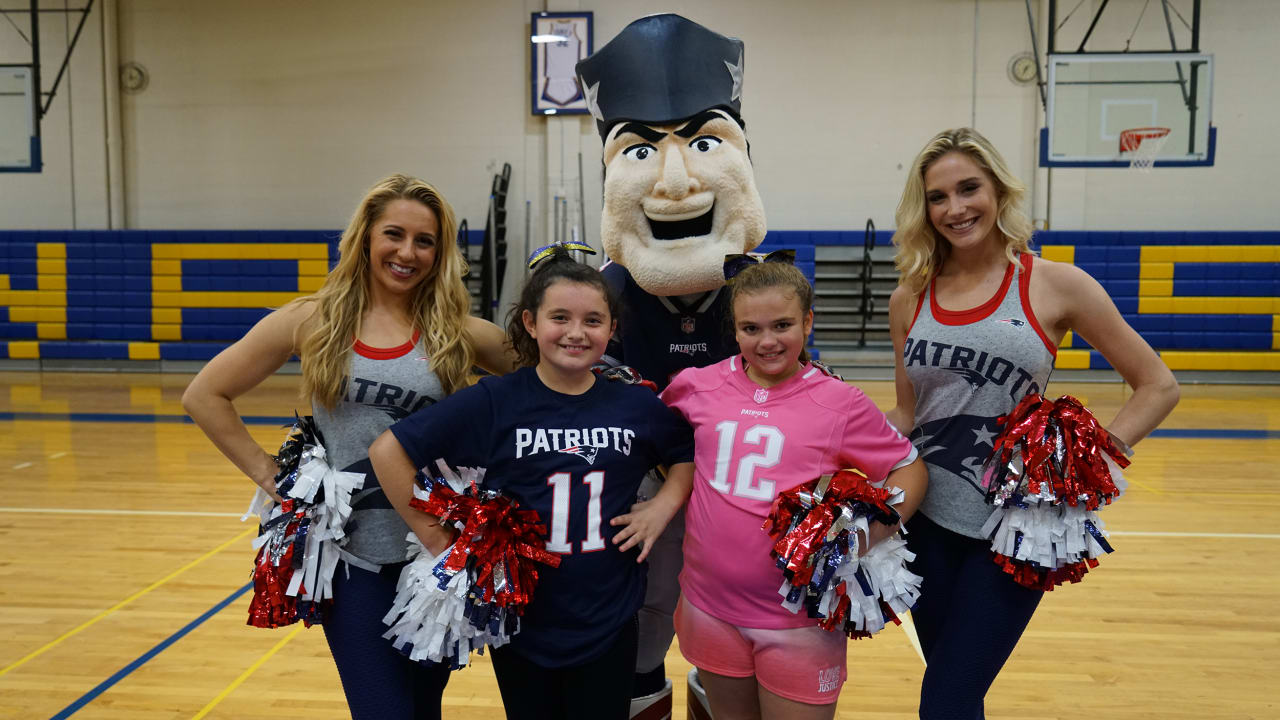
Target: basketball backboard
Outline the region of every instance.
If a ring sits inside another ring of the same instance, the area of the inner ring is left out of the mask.
[[[0,67],[0,172],[39,172],[41,168],[40,144],[36,128],[36,117],[33,74],[30,67]]]
[[[1131,155],[1120,147],[1121,132],[1136,128],[1168,128],[1167,140],[1153,160],[1156,167],[1210,166],[1214,161],[1217,134],[1212,124],[1213,56],[1208,54],[1148,53],[1076,53],[1048,55],[1047,69],[1046,128],[1042,130],[1040,164],[1047,167],[1130,167]]]
[[[24,44],[30,51],[29,61],[19,62],[0,52],[0,172],[41,172],[42,165],[40,124],[56,96],[62,79],[66,73],[71,55],[81,35],[94,4],[92,0],[74,8],[40,7],[38,0],[31,0],[26,8],[10,7],[0,11],[7,23],[0,26],[7,33],[21,38],[22,44],[12,46],[21,49]],[[69,18],[78,13],[79,18],[51,85],[42,84],[40,15],[44,13],[60,13]],[[9,50],[9,45],[0,41],[0,51]]]

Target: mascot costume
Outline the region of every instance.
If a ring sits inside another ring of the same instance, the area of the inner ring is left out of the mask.
[[[603,142],[604,194],[601,240],[610,261],[601,270],[625,303],[619,334],[610,345],[609,360],[631,366],[662,389],[680,369],[710,365],[738,351],[729,328],[723,269],[725,255],[748,252],[759,245],[767,232],[763,207],[756,188],[741,113],[744,59],[744,44],[677,15],[665,14],[638,19],[576,68],[582,88]],[[641,615],[633,720],[661,720],[671,717],[671,682],[666,679],[663,662],[673,636],[672,616],[678,599],[684,523],[682,511],[650,553],[646,603]],[[694,671],[690,673],[689,718],[709,717]],[[652,485],[641,492],[653,497]]]

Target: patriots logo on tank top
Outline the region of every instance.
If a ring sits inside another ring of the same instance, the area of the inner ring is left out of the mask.
[[[994,383],[994,387],[1007,387],[1010,399],[1020,400],[1023,395],[1040,392],[1040,387],[1032,373],[1012,361],[984,350],[908,336],[904,349],[904,365],[910,372],[913,367],[932,367],[959,375],[964,378],[972,389],[984,388],[988,383]],[[1012,318],[998,322],[1010,324],[1025,322]]]
[[[1011,325],[1015,327],[1021,327],[1026,324],[1023,320],[1015,318],[1008,318],[1002,319],[996,321],[998,322]]]
[[[394,421],[398,421],[407,417],[418,409],[428,404],[434,404],[435,400],[424,395],[417,404],[411,409],[407,407],[392,405],[375,405],[373,406],[385,413]]]
[[[589,465],[593,465],[598,453],[599,448],[592,446],[577,445],[558,450],[557,452],[574,455],[578,456],[586,460]]]
[[[959,368],[945,368],[950,372],[959,375],[964,378],[969,385],[974,388],[980,388],[986,385],[989,380],[980,372],[964,366]]]
[[[437,400],[425,394],[419,395],[417,391],[375,379],[357,378],[344,378],[341,393],[345,401],[362,404],[376,409],[386,414],[394,421],[402,420],[428,404],[435,404]]]
[[[920,451],[920,457],[932,465],[939,467],[967,481],[977,492],[986,493],[981,486],[982,466],[994,449],[994,439],[999,433],[998,417],[986,417],[971,415],[958,415],[924,423],[913,431],[910,439]]]

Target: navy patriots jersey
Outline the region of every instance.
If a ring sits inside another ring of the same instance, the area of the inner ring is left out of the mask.
[[[693,441],[691,428],[648,388],[600,379],[582,395],[565,395],[547,388],[529,367],[505,376],[484,378],[478,383],[416,413],[390,428],[416,467],[434,468],[437,457],[454,466],[485,467],[484,486],[502,491],[535,511],[548,530],[548,550],[562,554],[559,568],[538,566],[540,581],[510,647],[544,668],[584,664],[611,646],[614,637],[641,607],[645,588],[645,566],[636,562],[637,550],[621,553],[611,541],[617,530],[608,521],[630,510],[643,477],[652,467],[693,461]]]
[[[711,291],[686,305],[677,297],[659,297],[648,293],[638,286],[625,268],[615,263],[611,263],[600,269],[606,281],[620,296],[623,306],[617,336],[610,344],[608,354],[620,363],[634,368],[646,379],[655,382],[660,390],[666,387],[674,375],[685,368],[706,366],[727,358],[739,351],[729,325],[728,291],[724,288]]]

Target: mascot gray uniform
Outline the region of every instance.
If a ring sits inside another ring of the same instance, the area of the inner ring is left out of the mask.
[[[611,262],[601,270],[625,302],[619,337],[610,345],[610,359],[632,367],[661,388],[682,368],[709,365],[737,351],[728,326],[723,271],[724,255],[747,252],[762,243],[766,230],[763,206],[757,191],[740,113],[744,62],[743,42],[720,35],[679,15],[663,14],[636,20],[592,56],[577,64],[580,82],[604,144],[604,197],[601,240]],[[646,606],[641,612],[635,700],[631,708],[634,720],[661,720],[671,717],[671,684],[662,665],[673,635],[672,615],[678,599],[684,523],[680,513],[650,553]],[[708,717],[695,699],[699,689],[691,673],[690,717]]]

